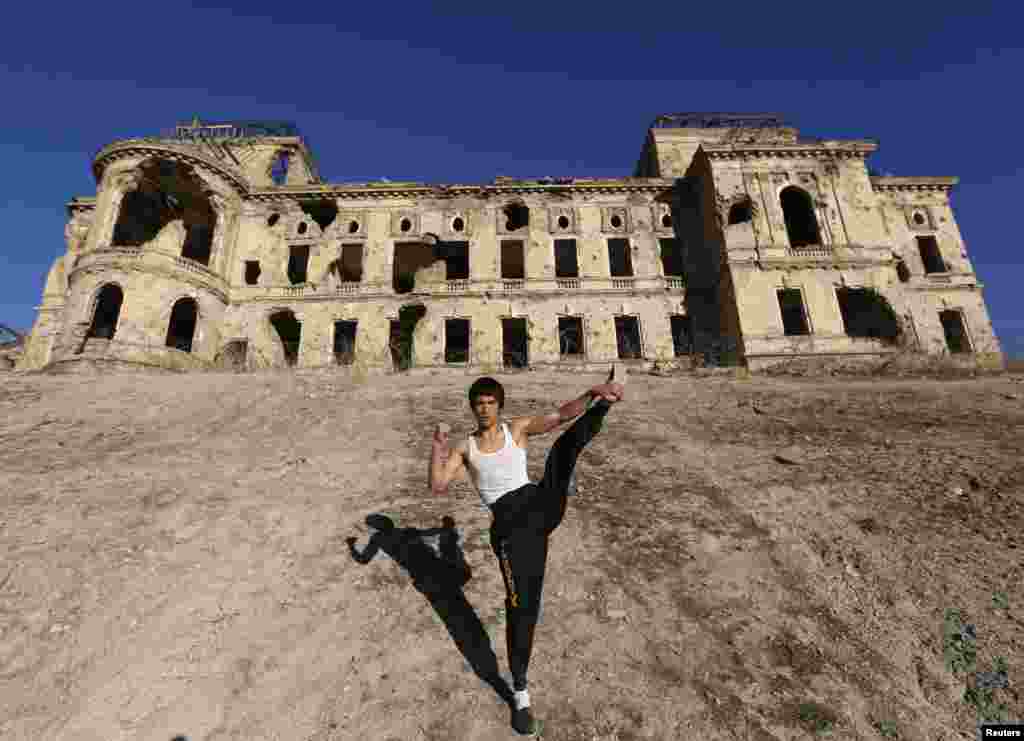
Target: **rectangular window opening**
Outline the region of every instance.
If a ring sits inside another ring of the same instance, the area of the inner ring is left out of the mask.
[[[523,318],[502,318],[503,365],[507,368],[528,368],[528,353],[527,320]]]
[[[411,335],[405,331],[400,320],[390,319],[389,347],[394,371],[403,371],[412,367],[413,354],[413,345]]]
[[[470,320],[461,318],[445,319],[445,363],[467,363],[469,359]]]
[[[307,272],[308,266],[310,249],[308,245],[292,245],[290,249],[289,259],[287,273],[290,283],[294,285],[307,282],[308,278]]]
[[[936,238],[933,236],[916,237],[919,250],[926,274],[947,272],[947,268],[942,258]]]
[[[363,254],[363,246],[360,242],[359,244],[343,244],[340,258],[339,267],[340,278],[342,282],[361,282],[362,278]]]
[[[333,349],[336,364],[341,365],[352,365],[355,358],[355,348],[357,329],[357,321],[336,321],[334,325],[334,345]]]
[[[970,352],[970,347],[964,322],[962,312],[958,310],[944,310],[939,314],[943,329],[947,346],[950,352],[956,354]]]
[[[678,240],[674,238],[664,238],[659,240],[660,250],[663,269],[665,277],[681,277],[684,275],[684,269],[681,249]]]
[[[560,355],[564,357],[578,357],[584,355],[584,346],[583,323],[581,317],[559,317],[558,323]]]
[[[412,292],[416,287],[416,274],[418,270],[429,267],[435,260],[434,248],[425,244],[416,242],[395,243],[392,277],[394,291],[400,294]]]
[[[637,316],[616,316],[614,320],[618,352],[618,358],[623,359],[642,359],[642,348],[639,321]]]
[[[632,277],[634,276],[631,258],[630,243],[628,239],[620,238],[608,239],[608,246],[611,277]]]
[[[579,278],[576,244],[576,239],[558,239],[554,241],[555,253],[555,272],[556,278]]]
[[[524,249],[523,242],[519,240],[507,240],[501,242],[501,276],[503,279],[518,280],[525,279],[525,272]]]
[[[445,256],[446,272],[446,280],[465,280],[469,278],[469,241],[458,241],[456,242],[447,242],[445,245],[446,252]]]
[[[809,335],[809,328],[800,289],[779,289],[777,294],[783,321],[785,335]]]
[[[260,264],[259,260],[247,260],[245,263],[245,281],[246,285],[257,285],[259,277],[261,273]]]
[[[672,315],[670,318],[670,324],[673,342],[673,348],[675,357],[685,356],[690,354],[692,350],[692,339],[691,318],[687,315]]]

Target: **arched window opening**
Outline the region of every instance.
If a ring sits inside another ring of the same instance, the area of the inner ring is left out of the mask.
[[[805,246],[822,244],[811,198],[803,189],[791,186],[784,189],[780,195],[780,199],[791,247],[795,248]]]
[[[283,310],[271,315],[270,320],[271,325],[277,333],[283,347],[286,362],[288,366],[295,366],[297,363],[301,338],[301,324],[290,310]]]
[[[732,225],[746,223],[752,221],[752,205],[749,199],[744,199],[733,204],[730,208],[728,216],[728,225]]]
[[[270,175],[272,182],[276,185],[280,186],[286,184],[289,167],[289,154],[286,152],[281,152],[276,155],[271,164]]]
[[[515,231],[521,228],[528,226],[529,220],[529,208],[523,204],[510,204],[503,209],[503,213],[506,219],[506,231]]]
[[[106,339],[112,339],[115,334],[120,311],[123,300],[123,290],[115,284],[108,284],[103,287],[99,293],[87,338],[92,337]]]
[[[189,298],[182,298],[175,303],[172,309],[165,345],[185,352],[191,352],[198,312],[198,308],[195,299]]]
[[[119,246],[141,246],[153,240],[172,221],[181,221],[186,237],[181,247],[181,255],[204,265],[209,264],[217,215],[211,204],[209,195],[203,183],[190,167],[181,163],[158,160],[141,165],[138,189],[125,194],[122,200],[113,232],[112,243]]]
[[[162,227],[171,221],[173,214],[168,211],[166,201],[156,192],[149,188],[143,189],[140,185],[140,189],[126,193],[122,199],[112,239],[113,245],[126,246],[139,246],[154,239]]]

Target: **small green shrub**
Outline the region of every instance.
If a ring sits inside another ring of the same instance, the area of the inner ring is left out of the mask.
[[[875,726],[881,736],[885,738],[899,738],[899,734],[896,722],[891,720],[884,720],[876,722]]]
[[[798,716],[802,722],[812,727],[815,734],[820,737],[828,737],[832,735],[834,728],[834,721],[826,709],[816,703],[810,702],[800,704],[798,711]]]

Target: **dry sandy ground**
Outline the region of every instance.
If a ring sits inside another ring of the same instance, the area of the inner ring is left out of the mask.
[[[506,704],[481,677],[495,657],[507,678],[501,575],[486,540],[489,516],[466,482],[435,498],[425,487],[431,427],[445,419],[459,436],[470,430],[466,375],[403,375],[356,384],[341,372],[307,371],[297,373],[0,377],[0,739],[189,741],[453,740],[515,738]],[[961,739],[973,734],[977,712],[962,700],[965,679],[943,666],[944,611],[955,607],[976,630],[979,670],[1004,656],[1011,686],[993,692],[1014,720],[1024,719],[1024,465],[1024,375],[960,381],[660,377],[632,374],[628,394],[578,464],[580,490],[552,541],[543,609],[531,665],[531,696],[546,739],[600,741],[635,739],[798,739]],[[533,372],[506,376],[507,416],[549,411],[602,377]],[[533,439],[529,473],[537,479],[554,434]],[[397,526],[375,535],[365,519],[383,513]],[[451,590],[453,549],[470,569]],[[436,537],[445,515],[454,518],[454,529]]]

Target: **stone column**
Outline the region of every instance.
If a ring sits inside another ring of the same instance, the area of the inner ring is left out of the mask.
[[[225,276],[223,272],[225,256],[225,246],[227,242],[225,233],[231,221],[228,217],[226,210],[227,202],[225,198],[216,193],[210,193],[208,197],[216,216],[210,257],[208,266],[210,270],[221,276]]]
[[[96,209],[100,212],[99,224],[96,230],[96,242],[89,247],[94,248],[100,245],[110,245],[123,199],[127,193],[136,189],[140,183],[141,175],[138,171],[130,171],[116,174],[111,176],[106,187],[102,190],[100,198],[101,202]],[[106,198],[105,208],[103,202]]]

